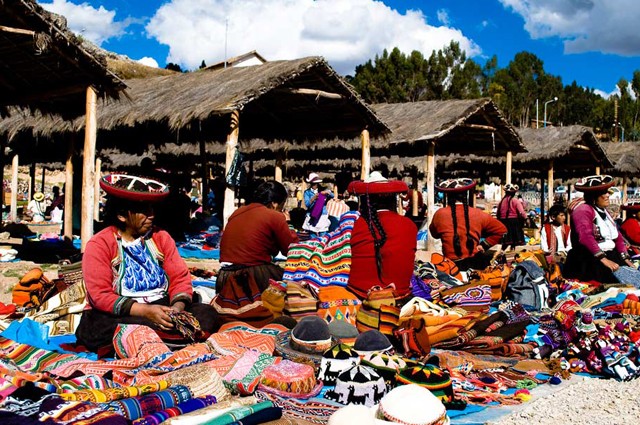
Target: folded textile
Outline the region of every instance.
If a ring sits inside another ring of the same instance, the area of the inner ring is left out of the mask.
[[[133,421],[133,425],[158,425],[170,418],[191,412],[211,405],[216,403],[216,400],[215,396],[206,396],[202,397],[196,398],[180,403],[174,407],[162,410],[135,420]]]
[[[156,383],[139,386],[128,386],[113,388],[109,388],[101,390],[95,389],[80,390],[74,392],[58,394],[63,400],[88,401],[100,403],[104,403],[132,397],[137,397],[164,390],[168,388],[169,384],[165,379]]]
[[[52,421],[57,424],[62,423],[72,424],[76,423],[96,425],[128,425],[128,420],[124,417],[116,412],[108,411],[102,405],[81,401],[65,401],[58,397],[49,397],[44,399],[40,408],[39,419],[41,422]]]
[[[103,405],[105,409],[119,414],[130,420],[138,419],[146,415],[170,408],[191,399],[192,395],[186,386],[175,386],[165,390],[138,397],[132,397],[110,402]]]
[[[257,425],[262,424],[282,418],[282,409],[278,407],[270,407],[249,415],[245,417],[240,421],[235,421],[230,425]]]
[[[237,407],[203,423],[202,425],[228,425],[243,419],[257,412],[274,407],[274,403],[266,401],[268,402],[261,402],[254,405]]]

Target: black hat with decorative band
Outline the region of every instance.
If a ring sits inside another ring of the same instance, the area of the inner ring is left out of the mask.
[[[633,212],[640,212],[640,201],[630,201],[625,204],[621,205],[620,209]]]
[[[583,177],[576,182],[575,186],[576,190],[583,192],[605,192],[616,183],[613,177],[609,175],[593,175],[591,176]]]
[[[476,182],[470,178],[458,178],[454,179],[448,179],[441,182],[436,186],[436,190],[446,193],[459,193],[468,191],[472,189],[476,186]]]

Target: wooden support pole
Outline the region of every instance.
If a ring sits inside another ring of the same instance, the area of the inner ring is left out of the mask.
[[[283,152],[279,151],[277,153],[276,151],[275,168],[275,173],[274,177],[275,181],[280,182],[281,184],[283,177],[282,166],[283,162],[282,153]]]
[[[600,166],[596,166],[595,169],[595,173],[596,175],[600,175],[601,171],[600,173]]]
[[[553,160],[550,160],[549,163],[547,181],[548,196],[547,203],[549,209],[553,204],[554,200],[554,164]]]
[[[41,191],[41,193],[45,194],[45,187],[46,171],[46,167],[43,166],[42,171]]]
[[[337,200],[339,196],[337,181],[333,186],[333,191],[334,199],[336,199]]]
[[[33,161],[30,166],[30,174],[29,172],[30,177],[29,194],[28,201],[30,201],[35,193],[36,191],[36,163],[37,162]]]
[[[95,195],[94,191],[95,185],[95,160],[97,129],[97,92],[91,87],[86,88],[86,102],[85,133],[83,155],[81,215],[81,251],[84,252],[86,245],[93,234],[94,206]]]
[[[101,159],[96,157],[95,164],[95,169],[94,192],[94,197],[95,195],[94,204],[94,220],[99,222],[100,218],[100,210],[99,206],[100,202],[100,184],[99,184],[101,176]]]
[[[435,143],[429,141],[427,147],[426,165],[425,169],[427,193],[427,211],[425,224],[427,230],[431,222],[434,214],[435,192]],[[432,252],[435,248],[435,244],[432,235],[429,233],[427,241],[427,250]]]
[[[239,110],[233,110],[230,116],[230,130],[227,136],[226,147],[225,176],[226,176],[230,169],[237,150],[239,135]],[[226,226],[229,217],[234,211],[234,204],[235,192],[232,187],[226,186],[224,196],[223,219],[223,225]]]
[[[628,187],[628,178],[626,174],[624,174],[622,180],[623,178],[622,191],[622,203],[623,205],[627,203],[628,199],[627,191]],[[621,217],[623,221],[626,220],[626,210],[621,210]]]
[[[506,179],[505,177],[506,184],[511,184],[512,182],[512,165],[513,155],[512,151],[508,151],[506,155]]]
[[[12,158],[12,171],[11,188],[10,221],[17,222],[17,208],[18,176],[19,158],[17,154]]]
[[[4,182],[4,176],[6,156],[5,153],[6,139],[2,138],[0,141],[0,177],[1,175]],[[5,196],[4,183],[0,187],[0,201],[3,208],[5,207]],[[0,214],[2,213],[0,210]]]
[[[361,171],[361,180],[366,180],[369,176],[371,163],[370,150],[370,141],[369,134],[368,130],[364,129],[361,133],[362,158]]]
[[[412,217],[417,217],[418,215],[419,208],[418,203],[418,198],[419,200],[418,194],[417,185],[414,185],[411,196],[412,196],[411,200],[412,204],[412,212],[411,210]]]
[[[208,164],[206,152],[206,144],[203,138],[199,143],[200,150],[201,172],[201,195],[202,201],[201,201],[203,213],[209,210],[207,203],[208,201],[209,183],[210,176],[209,173]]]
[[[540,181],[540,211],[541,223],[544,223],[545,211],[545,189],[544,191],[545,180],[543,175],[541,172]]]
[[[64,202],[63,225],[63,234],[65,240],[70,241],[73,239],[73,172],[73,158],[75,146],[75,134],[72,134],[69,140],[65,168]]]

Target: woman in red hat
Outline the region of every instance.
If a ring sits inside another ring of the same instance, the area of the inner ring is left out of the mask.
[[[100,179],[100,186],[107,193],[106,218],[110,225],[92,237],[87,244],[82,261],[83,276],[88,296],[89,309],[84,312],[76,332],[77,342],[102,356],[110,356],[113,351],[112,339],[118,324],[140,324],[150,326],[167,342],[182,345],[187,342],[185,336],[176,331],[175,317],[187,318],[194,327],[205,332],[197,332],[201,340],[219,328],[217,315],[210,305],[192,302],[193,291],[190,273],[183,259],[179,256],[175,242],[168,233],[153,226],[154,214],[153,204],[165,198],[169,192],[167,186],[155,180],[120,174],[111,174]]]
[[[490,258],[486,253],[488,249],[501,241],[507,230],[501,222],[477,208],[469,207],[468,202],[469,192],[475,187],[476,182],[469,178],[448,179],[439,184],[436,189],[446,194],[447,206],[436,211],[429,227],[430,234],[437,239],[441,239],[443,255],[455,262],[461,270],[474,269],[482,270],[490,264]]]
[[[595,280],[599,282],[610,283],[619,281],[614,274],[623,266],[632,266],[622,235],[618,230],[616,224],[606,209],[609,204],[609,190],[615,183],[613,178],[608,175],[595,175],[580,179],[575,185],[575,189],[584,193],[584,202],[576,206],[571,213],[571,228],[572,248],[569,252],[563,272],[563,277],[587,281]]]
[[[405,182],[394,180],[387,180],[378,172],[372,172],[369,178],[364,181],[353,181],[348,188],[348,192],[359,197],[361,217],[356,220],[351,237],[352,257],[348,288],[359,297],[365,299],[370,288],[377,286],[385,287],[394,283],[398,299],[410,295],[410,282],[413,271],[417,241],[417,228],[413,221],[397,213],[398,203],[398,194],[407,192],[408,188]]]
[[[640,202],[634,201],[621,206],[622,209],[627,211],[628,216],[621,227],[621,231],[628,242],[631,246],[631,250],[640,254]]]

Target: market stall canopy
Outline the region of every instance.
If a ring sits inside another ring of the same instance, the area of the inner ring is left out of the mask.
[[[492,155],[501,155],[508,151],[521,152],[525,150],[519,135],[510,123],[505,118],[491,99],[483,98],[471,100],[458,100],[430,101],[390,104],[377,104],[372,106],[377,115],[393,130],[389,142],[398,146],[398,152],[404,156],[423,155],[415,148],[423,142],[435,142],[435,155],[457,153],[461,154]],[[377,147],[376,143],[372,142],[372,146]]]
[[[640,143],[636,142],[603,142],[601,144],[614,165],[612,169],[607,168],[607,173],[617,175],[627,174],[636,177],[640,172]]]
[[[97,52],[90,52],[82,44],[81,40],[67,29],[65,17],[46,11],[33,0],[0,0],[0,106],[0,115],[9,115],[9,106],[14,106],[61,114],[67,117],[75,117],[85,113],[85,92],[88,86],[93,86],[101,95],[116,98],[127,87],[118,77],[107,69],[104,57]]]

